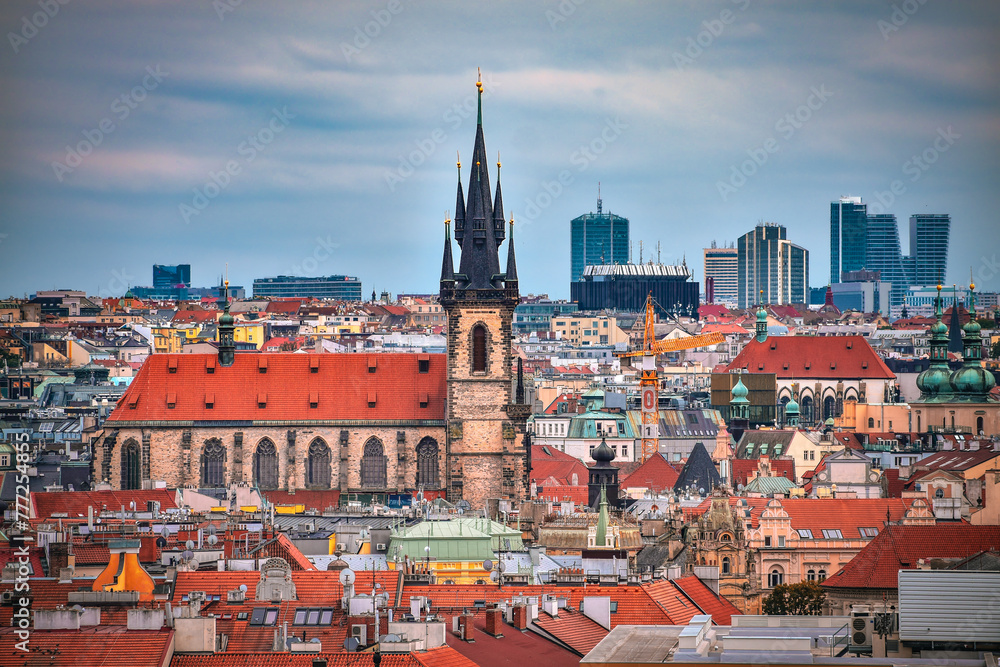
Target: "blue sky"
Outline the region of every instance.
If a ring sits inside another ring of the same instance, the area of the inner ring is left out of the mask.
[[[712,242],[731,242],[761,221],[784,224],[791,240],[810,249],[812,285],[825,285],[829,274],[829,203],[841,195],[858,195],[899,218],[904,252],[911,213],[951,213],[953,223],[948,282],[967,283],[971,268],[981,288],[1000,291],[1000,187],[1000,104],[1000,4],[984,2],[762,2],[754,0],[707,2],[416,2],[184,1],[16,0],[0,5],[0,227],[0,294],[7,296],[64,286],[102,295],[122,293],[126,283],[150,285],[152,263],[190,263],[195,285],[213,284],[228,262],[231,281],[249,287],[255,276],[356,274],[367,291],[436,291],[445,212],[454,208],[456,150],[472,158],[476,67],[485,80],[484,121],[488,152],[500,152],[505,209],[513,213],[522,291],[568,297],[570,219],[595,209],[599,181],[605,209],[630,218],[635,260],[643,240],[645,260],[660,241],[663,262],[686,260],[701,280],[701,249]]]

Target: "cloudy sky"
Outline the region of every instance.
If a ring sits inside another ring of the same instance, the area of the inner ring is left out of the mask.
[[[365,291],[426,292],[437,289],[445,212],[454,208],[456,150],[468,162],[473,147],[476,69],[481,66],[486,86],[484,116],[487,150],[501,155],[505,207],[514,214],[522,291],[568,297],[569,220],[595,209],[599,181],[605,209],[630,218],[635,260],[643,240],[645,260],[660,242],[662,262],[688,261],[700,281],[702,247],[734,241],[761,220],[786,225],[789,239],[810,249],[812,285],[825,285],[829,275],[829,205],[839,195],[858,195],[900,219],[904,253],[911,213],[951,213],[953,223],[948,282],[967,283],[971,268],[983,289],[1000,290],[1000,168],[1000,3],[932,0],[833,2],[548,0],[532,2],[173,0],[7,0],[0,7],[0,270],[0,292],[19,296],[39,289],[74,288],[101,295],[121,294],[128,284],[151,285],[151,264],[191,263],[194,285],[213,284],[228,262],[231,281],[249,287],[255,277],[289,274],[359,276]]]

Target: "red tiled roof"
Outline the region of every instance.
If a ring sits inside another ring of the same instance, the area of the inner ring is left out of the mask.
[[[730,625],[732,615],[740,615],[739,610],[730,602],[718,595],[696,576],[692,575],[672,580],[705,614],[711,614],[713,621],[720,625]]]
[[[629,488],[647,488],[656,493],[673,488],[679,476],[678,472],[666,459],[662,454],[657,452],[619,482],[619,486],[624,489]]]
[[[582,613],[566,609],[561,609],[556,617],[552,617],[548,613],[540,612],[538,618],[533,622],[535,626],[564,644],[581,656],[585,656],[607,635],[609,631]]]
[[[219,310],[177,310],[172,318],[171,323],[175,324],[188,323],[202,323],[210,321],[215,321],[219,314]]]
[[[577,474],[577,485],[585,485],[589,475],[589,470],[580,460],[552,446],[538,445],[531,445],[531,481],[539,482],[553,476],[561,484],[568,485],[572,484],[572,474]]]
[[[567,649],[532,632],[523,633],[508,625],[504,627],[502,638],[495,638],[485,632],[485,613],[475,615],[474,624],[476,632],[476,641],[472,643],[465,642],[449,630],[445,636],[449,646],[476,665],[484,667],[526,667],[540,665],[547,667],[578,667],[581,657]]]
[[[742,459],[734,458],[732,461],[732,474],[733,486],[736,487],[741,484],[745,486],[751,477],[757,474],[759,463],[759,459]],[[794,459],[788,458],[774,458],[770,459],[771,476],[779,476],[784,477],[795,482]]]
[[[751,373],[775,373],[778,378],[878,379],[892,379],[896,377],[863,336],[822,337],[818,336],[769,336],[763,343],[753,338],[727,368],[730,373],[742,368]]]
[[[1000,456],[1000,452],[989,449],[981,449],[972,451],[964,450],[960,451],[956,450],[941,451],[917,462],[918,467],[930,470],[964,471],[982,464]]]
[[[698,313],[701,318],[712,316],[718,317],[721,316],[728,315],[729,311],[726,306],[719,304],[706,304],[699,306]]]
[[[326,652],[326,643],[323,644],[324,652],[317,654],[301,653],[297,654],[272,652],[269,647],[258,653],[235,653],[231,652],[211,654],[175,654],[170,663],[170,667],[312,667],[314,658],[326,659],[328,667],[372,667],[374,663],[374,653]],[[417,667],[422,664],[414,654],[386,654],[381,655],[381,667]],[[343,651],[343,646],[330,649]],[[457,667],[468,663],[454,663]],[[423,655],[428,655],[434,651],[430,651]],[[274,628],[269,628],[272,635]]]
[[[43,567],[41,558],[44,553],[43,547],[28,547],[28,559],[31,566],[31,576],[37,577],[44,576],[46,573]],[[22,552],[12,546],[0,546],[0,571],[10,562],[13,561],[17,563],[22,556]],[[103,563],[107,563],[106,559]]]
[[[425,667],[478,667],[477,664],[448,645],[417,653],[412,655],[416,662]]]
[[[894,498],[898,498],[902,496],[902,492],[904,487],[905,481],[900,479],[899,468],[889,468],[883,471],[883,477],[886,483],[887,497]]]
[[[273,300],[269,302],[264,312],[269,313],[292,314],[297,314],[302,304],[302,300],[298,299],[291,299],[287,300]]]
[[[934,526],[894,525],[885,528],[847,564],[839,571],[824,581],[823,586],[833,588],[866,588],[897,589],[898,571],[902,569],[915,569],[919,559],[963,559],[981,552],[1000,549],[1000,526],[981,526],[965,524],[939,524]]]
[[[75,564],[79,566],[90,565],[107,565],[110,561],[110,549],[106,543],[100,543],[86,542],[84,543],[74,543],[72,547],[72,552],[75,559]],[[53,572],[52,575],[58,575],[58,573]]]
[[[823,529],[840,529],[844,539],[869,539],[862,536],[859,529],[864,527],[882,529],[885,523],[888,509],[890,521],[897,522],[902,519],[914,499],[886,498],[873,499],[857,498],[790,498],[779,501],[789,517],[792,530],[808,529],[821,539]],[[734,506],[742,499],[751,511],[752,527],[758,529],[760,516],[771,499],[729,497],[730,506]],[[711,499],[707,499],[696,507],[684,513],[696,518],[711,508]]]
[[[0,628],[0,663],[7,667],[20,667],[88,665],[107,667],[159,667],[167,664],[168,649],[173,637],[173,630],[166,628],[154,631],[129,630],[121,626],[98,626],[82,628],[78,630],[32,630],[29,641],[30,652],[24,652],[14,647],[20,640],[15,633],[15,628],[8,627]]]
[[[687,625],[695,615],[702,613],[696,604],[680,589],[676,586],[674,581],[664,580],[659,580],[642,586],[652,600],[664,611],[669,615],[668,625]]]
[[[564,485],[545,481],[537,490],[538,497],[543,500],[560,501],[569,500],[573,501],[578,505],[587,505],[589,501],[589,487],[582,485],[575,486],[571,485]]]
[[[790,305],[773,305],[768,308],[774,316],[778,318],[792,318],[801,317],[801,313],[792,306]]]
[[[864,447],[856,433],[850,432],[835,432],[831,434],[837,442],[849,449],[863,451]]]
[[[275,490],[260,491],[267,501],[275,505],[305,505],[306,510],[325,511],[329,508],[339,508],[340,491],[335,489],[325,489],[321,490],[298,490],[294,492]]]
[[[128,510],[133,502],[137,511],[146,511],[148,501],[159,501],[161,510],[176,508],[175,491],[161,489],[157,490],[118,490],[96,491],[54,492],[31,492],[32,507],[34,518],[47,520],[55,513],[66,513],[70,519],[88,516],[88,507],[93,507],[96,516],[105,507],[110,510],[120,510],[123,505]]]
[[[277,353],[273,354],[236,354],[233,366],[221,367],[215,354],[157,354],[149,357],[107,421],[107,428],[120,421],[248,420],[311,420],[352,419],[375,420],[443,420],[446,391],[446,358],[444,354],[322,354]],[[421,355],[429,357],[429,373],[419,373],[418,359]],[[174,397],[173,408],[168,407],[167,396]],[[213,398],[212,408],[206,407],[206,397]],[[420,407],[423,396],[428,397],[427,407]],[[312,363],[319,363],[317,372],[311,372]],[[317,397],[316,408],[310,407],[312,397]],[[369,407],[372,397],[376,400],[374,407]]]
[[[725,335],[746,335],[750,333],[746,328],[730,322],[724,323],[711,323],[704,325],[700,332],[701,334],[716,333],[721,333]]]

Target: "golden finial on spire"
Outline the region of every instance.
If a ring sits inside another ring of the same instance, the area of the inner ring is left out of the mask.
[[[483,89],[481,74],[481,68],[477,67],[477,81],[476,85],[479,93],[482,93]]]
[[[501,166],[500,156],[500,152],[498,150],[498,153],[497,166],[499,170]]]
[[[510,217],[509,224],[511,228],[512,232],[513,231],[514,223],[514,217],[512,212],[511,211]]]
[[[969,286],[970,290],[974,290],[975,288],[972,269],[970,267],[970,284]]]
[[[447,227],[449,225],[451,221],[450,216],[450,211],[446,210],[444,223]]]
[[[458,169],[462,169],[461,168],[460,154],[459,151],[456,151],[457,159],[457,165]]]

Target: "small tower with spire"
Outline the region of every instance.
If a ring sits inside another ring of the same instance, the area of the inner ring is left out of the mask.
[[[235,359],[234,318],[230,313],[230,306],[228,294],[228,288],[229,282],[227,277],[224,284],[224,291],[223,295],[224,305],[224,310],[218,321],[219,353],[218,353],[220,366],[228,367],[233,365]]]

